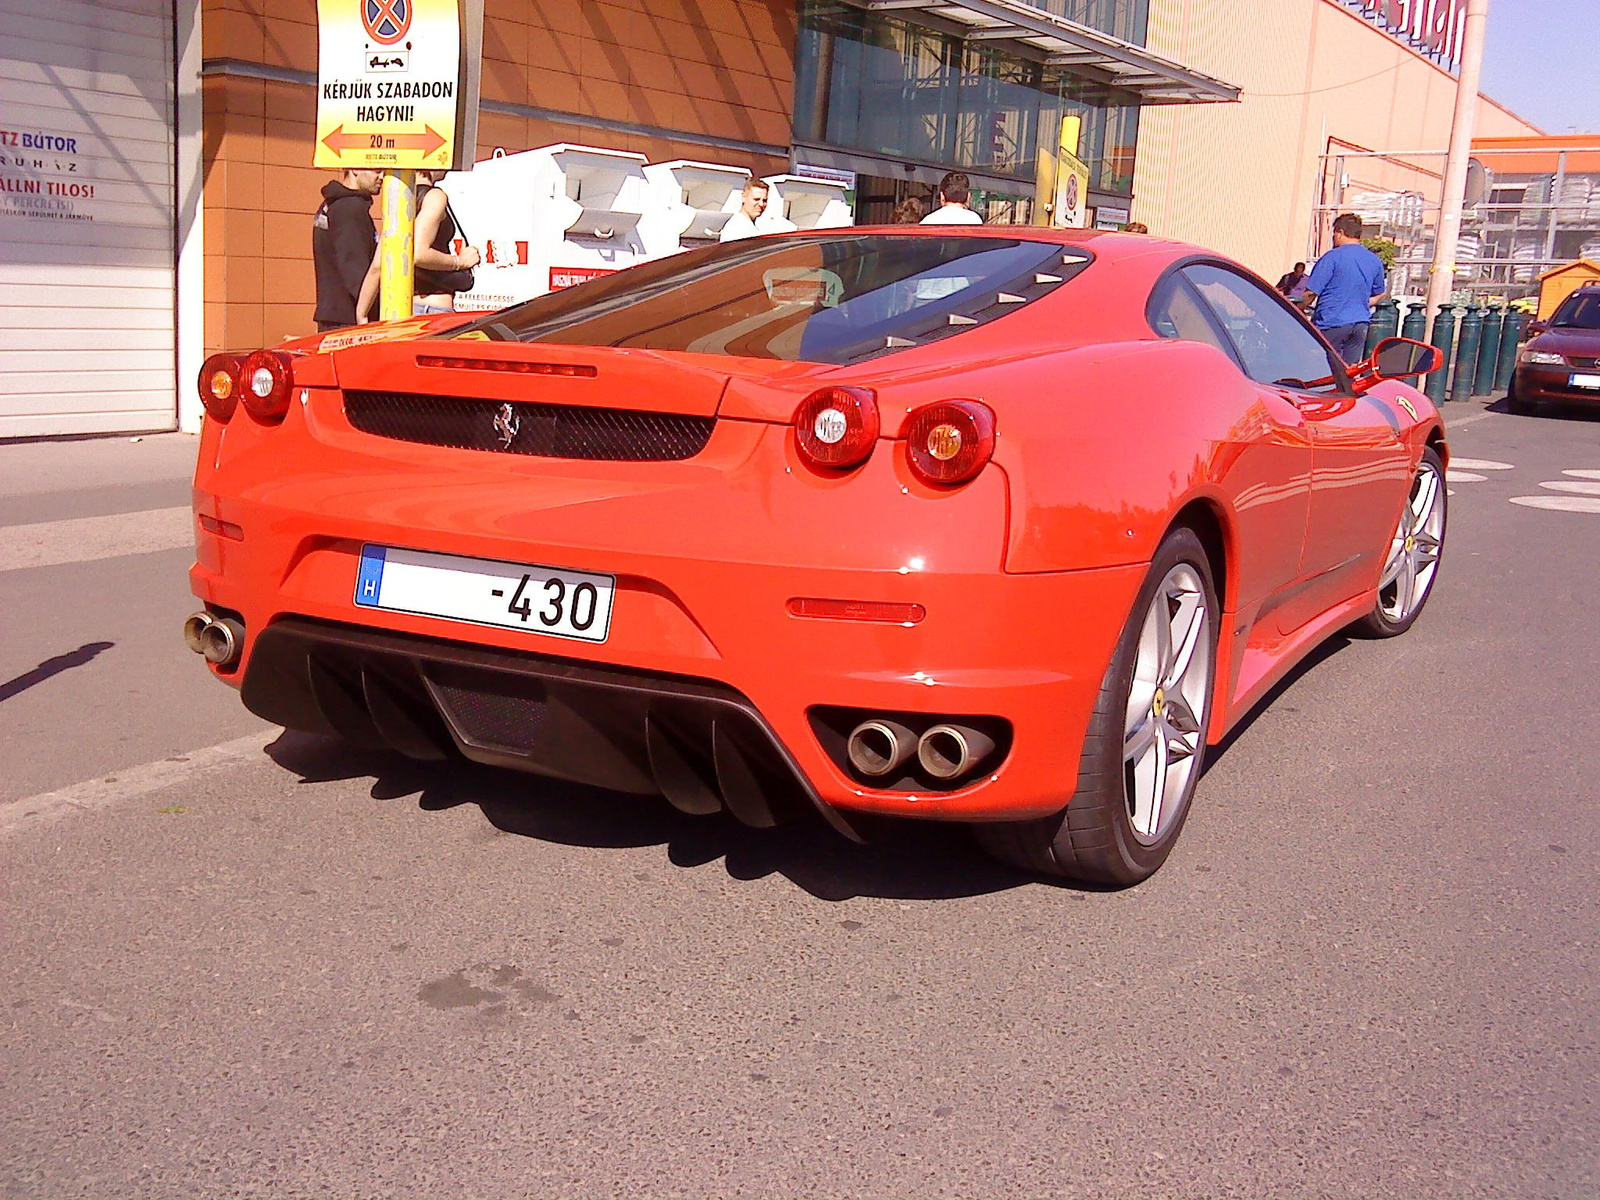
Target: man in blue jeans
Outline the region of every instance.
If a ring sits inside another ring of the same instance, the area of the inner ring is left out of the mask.
[[[1378,256],[1360,244],[1363,221],[1353,213],[1339,215],[1333,222],[1333,248],[1318,259],[1306,283],[1307,300],[1316,299],[1313,322],[1345,363],[1356,363],[1365,357],[1365,345],[1371,321],[1372,306],[1385,290],[1384,268]]]

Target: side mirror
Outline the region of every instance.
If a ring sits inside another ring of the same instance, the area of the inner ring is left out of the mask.
[[[1359,393],[1363,393],[1381,381],[1426,375],[1441,368],[1445,361],[1440,348],[1408,338],[1390,337],[1379,341],[1368,359],[1349,368],[1352,387]]]
[[[1376,374],[1381,380],[1429,374],[1443,366],[1443,354],[1439,348],[1415,340],[1399,337],[1390,337],[1379,341],[1372,356]]]
[[[1542,320],[1533,320],[1525,327],[1524,336],[1525,339],[1534,337],[1546,332],[1548,327],[1546,321]]]

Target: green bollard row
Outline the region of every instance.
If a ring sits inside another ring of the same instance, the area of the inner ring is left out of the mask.
[[[1415,303],[1409,306],[1401,326],[1400,335],[1411,340],[1422,341],[1426,339],[1427,331],[1427,315],[1425,303]],[[1404,381],[1411,386],[1416,387],[1421,386],[1421,379],[1417,376],[1407,376]]]
[[[1497,364],[1491,391],[1494,395],[1508,391],[1514,373],[1518,351],[1527,321],[1527,314],[1516,310],[1506,312]]]
[[[1463,402],[1471,398],[1476,382],[1477,361],[1482,331],[1482,316],[1480,307],[1475,304],[1468,304],[1458,330],[1455,367],[1448,396],[1452,401]]]
[[[1444,401],[1454,338],[1455,322],[1455,309],[1448,303],[1440,306],[1434,320],[1429,344],[1441,349],[1443,366],[1426,378],[1425,392],[1430,400],[1436,407]]]
[[[1399,322],[1398,303],[1393,297],[1386,297],[1375,306],[1364,351],[1364,357],[1370,357],[1378,341],[1397,334]]]
[[[1492,394],[1502,335],[1503,311],[1497,306],[1490,305],[1485,315],[1476,371],[1474,393],[1480,396]]]

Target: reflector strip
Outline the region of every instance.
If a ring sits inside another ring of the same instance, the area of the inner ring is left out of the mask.
[[[206,532],[234,540],[242,541],[244,536],[243,528],[235,523],[219,520],[206,514],[200,514],[198,518],[201,528]]]
[[[926,612],[924,606],[914,603],[860,601],[816,598],[791,598],[786,605],[789,613],[797,617],[846,620],[914,625],[924,619]]]
[[[597,369],[593,365],[553,363],[427,355],[419,355],[416,361],[418,366],[455,369],[570,377],[591,378],[597,376]]]

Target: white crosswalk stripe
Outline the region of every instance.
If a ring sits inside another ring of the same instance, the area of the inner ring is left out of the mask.
[[[0,527],[0,572],[91,561],[125,555],[147,553],[194,545],[194,516],[188,505],[145,511]]]

